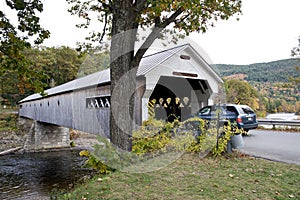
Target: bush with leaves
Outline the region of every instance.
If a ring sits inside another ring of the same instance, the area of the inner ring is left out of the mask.
[[[196,118],[191,118],[183,122],[176,120],[173,122],[166,122],[152,118],[144,122],[141,128],[133,132],[132,152],[141,155],[150,154],[154,155],[170,151],[174,151],[198,153],[211,153],[214,155],[220,155],[226,151],[227,145],[231,137],[235,134],[240,134],[241,130],[236,127],[236,125],[227,122],[225,126],[219,127],[220,123],[212,121],[208,122],[200,118],[194,117]]]
[[[172,127],[173,129],[174,124],[169,122],[165,123],[164,121],[160,120],[155,120],[152,118],[144,122],[143,125],[137,130],[133,132],[132,143],[132,152],[138,155],[142,155],[146,153],[152,153],[154,154],[159,152],[160,151],[165,152],[168,144],[169,144],[172,137],[171,132]]]
[[[80,152],[80,155],[88,158],[86,162],[86,166],[92,168],[96,170],[100,173],[103,174],[107,174],[112,172],[116,170],[117,169],[121,169],[121,170],[139,161],[139,158],[130,152],[119,149],[114,146],[113,145],[109,140],[105,138],[99,137],[98,140],[101,143],[99,144],[94,145],[94,150],[91,152],[85,150]]]
[[[86,150],[84,150],[79,153],[80,155],[88,158],[86,161],[85,166],[89,168],[92,168],[98,171],[102,174],[107,174],[115,170],[111,168],[110,167],[103,163],[101,159],[97,159],[95,155]]]
[[[82,151],[79,155],[88,157],[87,166],[94,168],[104,175],[117,169],[123,170],[127,170],[134,165],[139,165],[144,162],[153,158],[158,158],[163,155],[173,155],[172,152],[179,156],[183,153],[199,153],[199,155],[204,156],[211,153],[212,155],[219,156],[226,152],[228,143],[233,135],[242,133],[240,129],[234,124],[227,122],[225,126],[220,127],[220,122],[214,121],[209,122],[200,118],[195,117],[182,122],[176,119],[172,122],[167,122],[151,118],[144,122],[142,126],[137,130],[133,132],[132,139],[132,152],[124,151],[117,148],[105,138],[99,138],[100,144],[94,146],[94,151],[91,153],[87,151]]]

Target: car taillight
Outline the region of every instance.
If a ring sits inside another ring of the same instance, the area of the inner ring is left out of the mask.
[[[241,123],[242,122],[242,118],[239,117],[236,119],[237,123]]]

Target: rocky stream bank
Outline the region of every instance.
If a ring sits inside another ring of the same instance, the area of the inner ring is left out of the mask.
[[[23,148],[26,143],[27,138],[29,134],[30,129],[32,125],[32,121],[27,119],[27,120],[22,119],[18,117],[16,113],[10,113],[6,114],[1,112],[0,123],[0,156],[3,155],[13,153],[24,153],[24,148]],[[92,134],[70,129],[70,142],[71,140],[70,148],[66,149],[80,149],[78,150],[86,149],[91,150],[95,144],[98,144],[97,136]],[[62,150],[64,149],[48,149],[44,151],[55,151]]]

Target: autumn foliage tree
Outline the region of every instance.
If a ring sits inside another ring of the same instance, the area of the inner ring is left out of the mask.
[[[246,81],[235,79],[230,79],[225,81],[225,87],[226,95],[226,99],[228,103],[235,103],[239,100],[240,104],[244,104],[249,106],[256,110],[260,109],[258,94],[256,90],[248,83]]]
[[[31,47],[30,38],[32,38],[35,44],[41,44],[44,40],[50,36],[49,32],[41,27],[39,23],[39,18],[36,14],[43,11],[43,5],[41,0],[5,0],[2,5],[6,5],[0,8],[0,72],[1,82],[15,80],[16,85],[14,85],[18,93],[25,93],[26,88],[30,88],[38,92],[43,91],[44,85],[40,80],[43,74],[31,67],[31,63],[24,54],[24,50]],[[18,19],[17,22],[13,22],[14,17]],[[8,17],[7,13],[11,13]],[[3,91],[1,91],[2,95]]]
[[[131,134],[134,124],[133,114],[134,110],[134,92],[136,88],[136,84],[135,79],[137,68],[144,54],[157,38],[161,38],[167,32],[171,32],[175,39],[181,34],[188,35],[192,32],[205,32],[207,28],[213,26],[213,23],[218,20],[227,20],[230,16],[241,13],[241,0],[137,0],[101,0],[95,1],[73,0],[66,0],[72,5],[70,12],[87,21],[79,27],[87,27],[95,15],[95,19],[101,22],[98,26],[103,28],[98,32],[93,32],[89,38],[93,41],[101,41],[106,34],[111,38],[110,50],[111,90],[111,117],[110,122],[111,136],[111,140],[114,144],[122,149],[131,150]],[[149,33],[145,38],[141,46],[135,51],[138,31],[142,29],[148,29]]]

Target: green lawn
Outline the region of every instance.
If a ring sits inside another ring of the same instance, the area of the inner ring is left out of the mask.
[[[151,172],[143,173],[129,173],[118,171],[106,176],[100,175],[95,177],[82,185],[78,185],[72,192],[63,194],[57,198],[61,199],[77,199],[81,200],[100,199],[161,199],[176,199],[180,200],[187,199],[205,199],[214,200],[212,199],[228,200],[239,199],[237,200],[247,199],[251,200],[256,199],[300,199],[300,166],[281,163],[258,159],[234,153],[233,155],[221,158],[215,158],[211,157],[205,158],[200,158],[196,155],[186,154],[173,163],[162,169]]]

